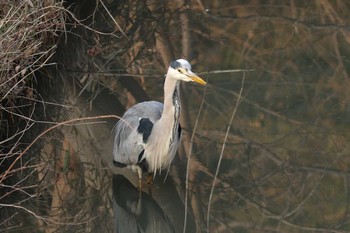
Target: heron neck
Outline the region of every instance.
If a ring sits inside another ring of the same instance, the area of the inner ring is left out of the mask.
[[[179,137],[179,122],[180,110],[179,81],[168,77],[165,78],[164,89],[164,101],[163,112],[161,117],[154,125],[149,141],[146,145],[150,147],[149,151],[153,152],[149,154],[149,162],[150,170],[154,172],[159,169],[168,167],[170,164],[177,148]]]
[[[174,116],[175,114],[175,118],[179,118],[180,108],[180,94],[179,81],[171,78],[166,77],[164,87],[164,105],[162,118],[168,116]]]

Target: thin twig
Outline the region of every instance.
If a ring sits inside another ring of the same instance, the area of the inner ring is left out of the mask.
[[[245,72],[251,72],[255,70],[253,69],[231,69],[227,70],[215,70],[204,72],[198,73],[198,75],[207,74],[214,74],[229,73]]]
[[[227,128],[224,140],[221,151],[217,167],[214,178],[209,197],[207,215],[207,232],[209,232],[210,220],[210,211],[211,203],[213,195],[215,185],[216,181],[219,171],[225,148],[226,143],[229,133],[235,114],[238,108],[243,90],[245,78],[245,74],[243,71],[243,77],[241,86],[238,98],[235,106],[233,110],[229,124]]]
[[[115,20],[114,18],[108,10],[106,6],[105,5],[102,0],[99,0],[99,1],[107,13],[115,24],[120,32],[124,35],[123,36],[127,38],[127,36],[124,31],[123,31],[119,25]]]
[[[195,133],[199,120],[200,115],[202,111],[202,106],[203,108],[206,93],[207,87],[208,86],[205,86],[201,104],[200,105],[193,130],[191,137],[189,151],[187,160],[186,179],[185,199],[185,207],[184,222],[183,233],[185,233],[186,229],[187,221],[188,203],[188,198],[189,182],[189,178],[190,162],[193,146],[194,141]]]

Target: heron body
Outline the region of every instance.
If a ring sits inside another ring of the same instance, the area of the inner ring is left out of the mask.
[[[114,164],[119,167],[128,167],[138,172],[140,180],[142,172],[155,173],[160,172],[165,169],[168,169],[176,153],[180,141],[181,131],[181,127],[179,123],[180,113],[180,92],[179,87],[180,81],[194,81],[204,85],[206,83],[191,71],[191,66],[185,59],[179,59],[170,63],[164,84],[164,104],[156,101],[149,101],[136,104],[127,110],[116,125],[113,153]]]

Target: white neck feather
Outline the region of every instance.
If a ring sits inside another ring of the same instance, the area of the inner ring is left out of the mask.
[[[155,168],[159,168],[159,172],[163,169],[169,167],[172,160],[176,152],[177,146],[171,145],[172,141],[177,140],[177,135],[179,118],[180,110],[180,105],[179,80],[168,77],[169,73],[165,79],[164,88],[164,103],[163,112],[161,117],[155,124],[152,130],[152,134],[157,136],[157,138],[150,137],[148,144],[152,147],[149,151],[156,151],[157,153],[148,154],[149,158],[148,161],[150,170],[155,173],[157,172]],[[174,94],[176,98],[174,101]]]

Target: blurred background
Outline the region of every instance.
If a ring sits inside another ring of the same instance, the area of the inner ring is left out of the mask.
[[[4,232],[289,232],[350,232],[350,226],[350,155],[350,81],[348,72],[350,68],[350,2],[329,0],[309,1],[294,0],[276,1],[179,0],[174,1],[136,0],[57,1],[51,0],[41,2],[4,0],[0,14],[0,55],[3,61],[0,80],[1,113],[0,140],[0,228]],[[137,180],[136,174],[112,166],[113,127],[125,110],[136,103],[151,99],[162,101],[164,76],[170,61],[185,57],[192,65],[192,69],[209,83],[204,87],[190,83],[181,86],[181,124],[183,128],[182,143],[169,173],[156,178],[152,187],[145,187],[141,195],[135,187]]]

